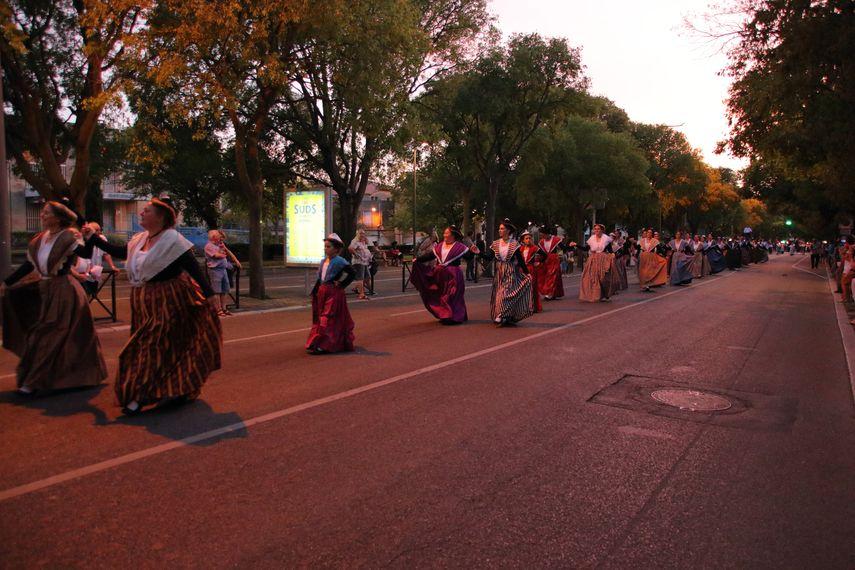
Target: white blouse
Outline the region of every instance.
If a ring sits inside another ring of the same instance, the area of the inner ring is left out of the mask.
[[[596,235],[593,235],[588,238],[587,243],[590,248],[591,253],[603,252],[606,248],[612,241],[612,239],[610,236],[604,235],[597,239]]]
[[[450,243],[443,242],[441,248],[441,263],[445,263],[450,252],[455,242]]]
[[[503,261],[507,261],[508,255],[510,245],[510,241],[500,240],[499,244],[499,248],[500,258]]]
[[[144,251],[140,250],[134,254],[129,262],[129,265],[132,272],[136,274],[140,273],[141,267],[151,250]]]
[[[37,270],[43,275],[49,275],[49,269],[48,265],[49,257],[57,237],[60,234],[50,234],[49,232],[45,232],[40,243],[36,258],[37,266]]]

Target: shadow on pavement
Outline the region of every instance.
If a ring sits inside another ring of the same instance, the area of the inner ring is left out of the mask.
[[[140,427],[151,433],[168,439],[179,440],[225,427],[242,424],[242,417],[235,412],[216,413],[208,403],[202,400],[184,404],[167,403],[145,410],[137,416],[120,416],[112,424]],[[226,439],[247,437],[248,433],[245,427],[237,427],[222,434],[195,442],[188,442],[189,445],[202,446],[210,446]]]
[[[94,425],[106,425],[110,422],[105,411],[93,404],[92,400],[98,397],[107,384],[101,384],[97,386],[74,388],[54,391],[44,395],[36,396],[22,396],[15,391],[11,391],[0,394],[0,404],[8,404],[42,411],[43,415],[50,417],[66,417],[84,413],[92,414]]]

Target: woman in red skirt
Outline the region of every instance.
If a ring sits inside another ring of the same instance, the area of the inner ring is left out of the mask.
[[[195,400],[210,374],[221,367],[222,330],[215,308],[213,291],[195,259],[191,243],[175,230],[176,211],[168,199],[153,198],[140,213],[140,224],[144,231],[136,235],[125,245],[120,246],[108,243],[102,236],[90,236],[85,244],[88,250],[95,246],[116,258],[126,260],[126,272],[131,288],[131,336],[119,356],[119,364],[115,384],[115,391],[123,412],[128,415],[138,414],[143,407],[167,400],[183,402]]]
[[[539,289],[539,280],[542,276],[539,271],[541,264],[545,261],[547,257],[545,253],[538,245],[534,244],[533,237],[529,231],[524,231],[521,235],[522,246],[520,247],[520,251],[528,269],[532,282],[533,303],[534,313],[543,312]]]
[[[349,263],[339,255],[344,246],[340,237],[333,232],[324,241],[325,258],[319,267],[317,280],[312,292],[312,315],[313,325],[306,343],[306,350],[312,354],[322,354],[354,350],[354,323],[351,317],[346,303],[345,292],[348,286],[354,279],[355,272]]]

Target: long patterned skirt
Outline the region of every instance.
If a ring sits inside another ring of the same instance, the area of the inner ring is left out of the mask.
[[[40,306],[38,320],[27,329],[17,373],[17,387],[26,387],[35,390],[50,390],[99,385],[107,376],[107,369],[101,350],[100,343],[95,331],[94,322],[84,290],[78,281],[69,274],[39,281]]]
[[[530,263],[527,266],[531,280],[532,298],[532,305],[534,313],[538,313],[543,311],[542,304],[540,297],[540,290],[539,285],[542,278],[541,271],[542,265],[538,264]]]
[[[496,261],[491,298],[491,317],[494,321],[505,320],[511,322],[518,322],[529,317],[534,313],[533,304],[533,297],[531,276],[518,273],[516,267],[512,262],[502,261]]]
[[[198,397],[209,375],[221,367],[222,338],[221,324],[214,309],[207,302],[198,285],[185,275],[171,280],[146,284],[131,289],[131,336],[120,354],[115,389],[119,404],[124,406],[135,400],[142,406],[155,403],[163,399],[183,396],[192,399]]]
[[[607,299],[616,292],[617,280],[613,254],[602,252],[594,252],[589,254],[584,267],[580,285],[579,300],[585,302],[597,302],[603,299]]]
[[[312,298],[312,318],[313,324],[306,345],[307,349],[319,349],[329,353],[354,350],[354,330],[355,326],[348,309],[345,296],[345,291],[331,283],[325,283],[320,286]]]
[[[468,317],[464,298],[465,290],[465,281],[463,273],[459,266],[447,266],[437,265],[429,267],[421,263],[413,263],[410,280],[420,295],[423,303],[428,312],[445,324],[455,324],[467,321]]]
[[[640,253],[638,270],[639,278],[639,282],[642,288],[663,286],[668,282],[667,263],[667,259],[660,256],[653,252],[647,252],[643,251]]]
[[[705,256],[709,266],[709,274],[715,274],[724,271],[727,267],[727,262],[724,254],[717,249],[710,249],[706,252]]]
[[[675,251],[671,257],[671,268],[670,281],[671,285],[684,285],[692,282],[692,264],[693,258],[679,251]]]
[[[561,266],[561,260],[558,254],[554,253],[548,254],[545,262],[538,267],[537,283],[537,289],[541,295],[555,299],[562,298],[564,294]]]
[[[690,258],[691,259],[690,266],[693,279],[694,278],[703,278],[706,274],[704,271],[704,263],[705,257],[702,251],[698,251],[693,254]]]
[[[618,286],[618,290],[624,290],[628,289],[627,261],[627,256],[616,257],[614,262],[615,270],[615,275],[617,276]]]

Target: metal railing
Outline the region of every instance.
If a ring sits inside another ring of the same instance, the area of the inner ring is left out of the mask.
[[[117,272],[110,270],[103,270],[102,275],[107,275],[107,279],[102,279],[97,282],[97,287],[95,291],[91,293],[87,293],[89,298],[89,303],[94,302],[101,306],[108,315],[107,317],[98,317],[93,320],[112,320],[113,323],[117,322],[116,298],[116,278]],[[108,282],[110,285],[110,308],[105,304],[99,296]]]

